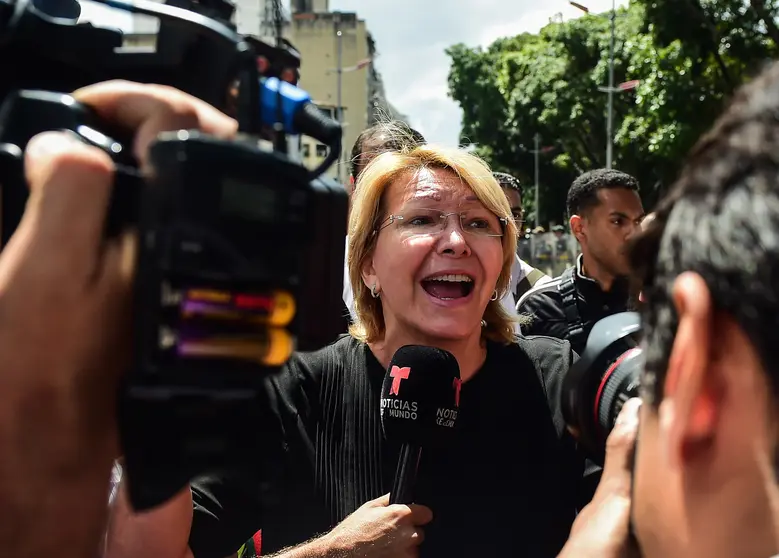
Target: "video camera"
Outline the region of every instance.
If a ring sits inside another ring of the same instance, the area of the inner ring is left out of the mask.
[[[237,34],[228,22],[233,6],[222,0],[169,0],[165,2],[98,0],[102,4],[127,12],[157,17],[161,21],[155,50],[125,49],[122,32],[77,22],[80,7],[76,1],[0,0],[0,56],[7,61],[0,78],[0,171],[3,244],[18,226],[28,196],[23,167],[23,151],[33,135],[50,130],[64,130],[112,155],[117,171],[105,234],[111,236],[131,227],[138,230],[139,246],[134,305],[134,356],[120,395],[120,428],[131,501],[140,511],[162,503],[194,477],[217,468],[254,464],[253,433],[262,426],[262,379],[285,363],[294,349],[318,349],[345,330],[340,294],[348,197],[343,187],[321,175],[340,156],[342,127],[318,109],[305,92],[271,74],[299,67],[295,52]],[[142,174],[129,148],[133,138],[98,118],[95,112],[64,92],[112,78],[168,85],[204,100],[239,120],[239,139],[227,142],[192,130],[163,133],[150,148],[151,173]],[[259,138],[284,139],[286,134],[306,134],[329,146],[329,156],[311,172]]]
[[[563,381],[562,394],[562,409],[564,419],[569,429],[595,462],[604,464],[606,439],[613,428],[620,411],[626,401],[639,395],[640,377],[644,367],[645,357],[639,345],[641,326],[639,313],[625,312],[606,317],[595,324],[588,338],[586,346],[581,357],[571,368]]]

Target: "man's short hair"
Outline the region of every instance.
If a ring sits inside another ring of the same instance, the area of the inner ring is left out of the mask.
[[[520,181],[515,177],[507,173],[501,172],[493,172],[493,176],[501,187],[505,189],[512,189],[522,194],[522,191]]]
[[[598,191],[604,189],[624,188],[639,192],[639,184],[637,179],[630,175],[620,171],[611,169],[597,169],[584,173],[575,179],[568,192],[567,199],[567,206],[568,216],[579,215],[599,204]]]
[[[779,360],[776,353],[779,342],[779,122],[779,64],[774,64],[757,79],[740,89],[725,112],[692,151],[678,181],[656,210],[654,219],[637,238],[631,254],[631,262],[641,284],[644,303],[642,312],[646,350],[646,372],[642,383],[645,400],[658,404],[662,394],[671,350],[679,325],[672,294],[674,281],[682,272],[691,271],[700,275],[710,291],[714,310],[729,315],[738,323],[752,343],[770,379],[774,394],[779,393]]]
[[[350,164],[350,174],[356,180],[364,169],[363,154],[369,154],[374,157],[382,153],[390,151],[401,151],[419,146],[426,143],[425,138],[417,131],[404,122],[396,120],[380,122],[364,130],[357,138],[352,148]]]

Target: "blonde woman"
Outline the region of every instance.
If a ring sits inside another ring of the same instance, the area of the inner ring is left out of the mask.
[[[573,357],[568,342],[546,338],[517,339],[514,320],[499,302],[508,289],[518,235],[506,197],[484,162],[465,151],[425,145],[410,150],[380,154],[362,173],[353,199],[349,225],[349,273],[355,297],[356,320],[349,335],[316,352],[295,355],[281,374],[269,380],[268,419],[256,427],[265,458],[252,478],[218,477],[202,480],[169,504],[139,520],[125,514],[125,540],[138,540],[137,554],[182,558],[189,547],[196,558],[221,558],[232,554],[261,528],[262,554],[287,557],[512,556],[553,557],[563,547],[574,519],[583,466],[557,412],[560,379],[568,369]],[[463,380],[457,433],[450,446],[425,450],[420,467],[415,506],[389,505],[388,497],[400,449],[382,440],[379,408],[381,384],[388,364],[396,350],[409,343],[445,348],[457,358]],[[127,546],[120,556],[134,556]]]

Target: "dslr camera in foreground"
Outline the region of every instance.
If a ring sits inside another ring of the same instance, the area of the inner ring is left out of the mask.
[[[115,186],[104,233],[110,237],[132,228],[139,236],[134,307],[134,355],[120,395],[120,431],[132,505],[143,510],[165,502],[194,477],[216,469],[253,465],[261,448],[251,442],[262,422],[264,378],[284,364],[295,349],[316,349],[333,340],[345,327],[340,299],[344,245],[348,200],[344,187],[322,176],[341,154],[341,125],[320,112],[305,92],[279,78],[284,71],[301,65],[289,45],[272,46],[237,34],[229,22],[234,7],[225,0],[164,2],[97,0],[112,8],[159,18],[156,50],[145,52],[123,48],[122,32],[77,22],[79,10],[76,1],[0,0],[0,54],[4,60],[25,60],[24,64],[10,64],[0,77],[0,163],[2,242],[6,242],[18,224],[28,198],[23,166],[26,143],[37,133],[60,130],[108,153],[116,164]],[[169,85],[206,101],[239,121],[239,137],[228,141],[185,129],[164,134],[149,148],[150,172],[141,172],[131,150],[133,140],[66,92],[110,79]],[[287,134],[309,136],[329,146],[329,156],[314,171],[304,167],[286,154]]]
[[[639,313],[625,312],[606,317],[595,324],[588,338],[585,349],[579,360],[573,365],[563,381],[562,396],[562,409],[564,418],[569,430],[582,445],[593,460],[600,464],[604,463],[606,441],[625,402],[630,399],[639,396],[640,380],[644,366],[645,358],[639,343],[641,324]]]

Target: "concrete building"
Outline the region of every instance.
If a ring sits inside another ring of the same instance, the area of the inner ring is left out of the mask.
[[[272,26],[273,0],[233,0],[235,7],[235,13],[234,22],[239,33],[246,35],[252,35],[260,38],[266,41],[273,42],[273,39],[275,31]],[[265,14],[269,14],[267,18]]]
[[[329,0],[291,0],[291,5],[293,13],[321,13],[329,11]]]
[[[367,71],[368,87],[368,103],[367,114],[368,116],[367,125],[370,126],[387,119],[407,121],[407,116],[402,114],[388,101],[385,90],[383,80],[375,65],[371,64]],[[378,55],[378,53],[375,42],[372,36],[368,32],[368,53],[371,60],[375,59]]]
[[[371,67],[368,46],[368,35],[365,22],[354,13],[328,12],[328,0],[292,0],[292,17],[288,38],[301,54],[301,87],[310,93],[315,103],[324,111],[337,119],[340,103],[344,130],[341,163],[330,169],[330,175],[344,182],[348,176],[348,163],[352,146],[357,137],[368,125],[369,88],[367,75]],[[326,154],[325,147],[308,138],[302,138],[302,157],[307,166],[316,165]]]

